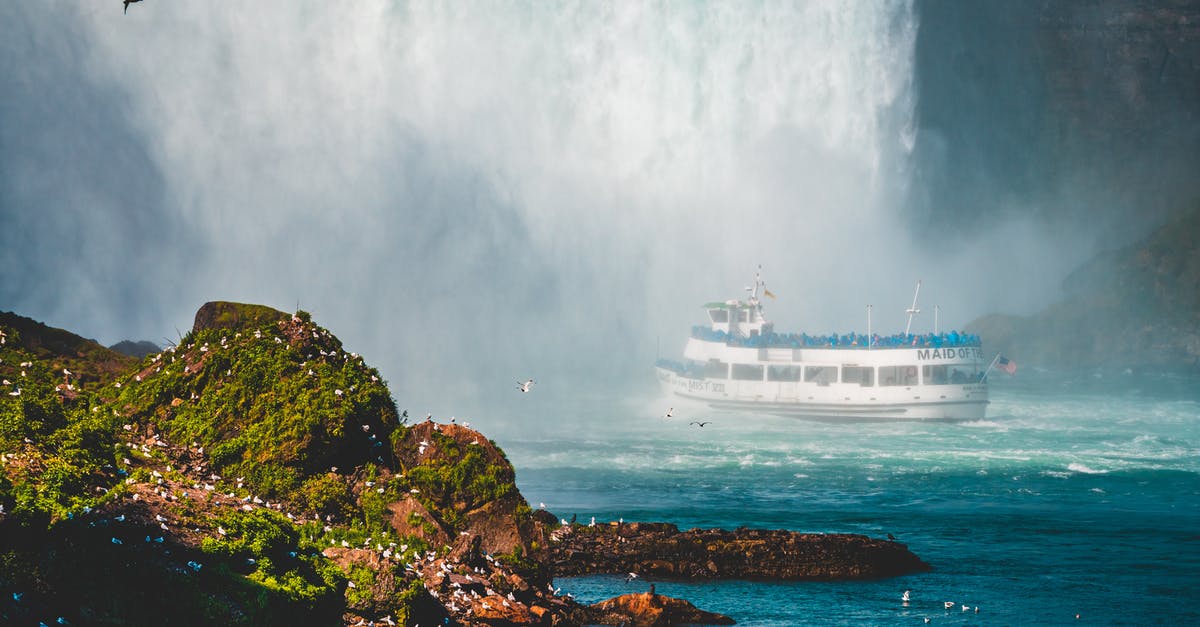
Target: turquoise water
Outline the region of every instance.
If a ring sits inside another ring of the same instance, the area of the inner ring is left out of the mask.
[[[1140,377],[1128,375],[1057,377],[1030,371],[1030,376],[995,383],[987,419],[960,423],[835,423],[714,412],[701,407],[675,407],[676,419],[662,419],[664,399],[619,402],[581,401],[572,408],[582,421],[534,438],[500,442],[517,468],[518,484],[528,500],[566,518],[674,522],[682,528],[739,526],[894,536],[935,568],[932,573],[872,582],[806,583],[729,581],[696,583],[655,581],[658,592],[688,599],[702,609],[728,614],[742,625],[855,624],[930,624],[953,625],[1200,624],[1200,380],[1187,377]],[[646,581],[610,576],[559,579],[556,584],[586,603],[648,588]],[[693,418],[714,421],[703,429],[687,423]],[[899,599],[905,589],[913,591],[907,607]],[[943,610],[943,601],[955,601],[955,610]]]

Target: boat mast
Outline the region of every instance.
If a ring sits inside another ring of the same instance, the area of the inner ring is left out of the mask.
[[[940,305],[935,305],[934,314],[935,314],[934,327],[934,334],[937,335],[939,334],[938,321]]]
[[[917,307],[919,292],[921,285],[921,281],[918,279],[912,305],[906,312],[908,315],[908,320],[906,326],[905,335],[909,334],[911,327],[912,320],[914,315],[920,312],[920,311]]]

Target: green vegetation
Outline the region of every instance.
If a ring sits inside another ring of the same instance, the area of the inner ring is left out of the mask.
[[[94,393],[66,386],[72,379],[51,370],[46,362],[20,346],[20,332],[1,326],[9,341],[0,346],[0,377],[9,383],[0,387],[0,504],[11,517],[29,523],[35,520],[47,522],[68,518],[88,507],[94,507],[107,498],[108,491],[117,483],[115,421]]]
[[[265,498],[285,499],[306,504],[318,511],[346,516],[352,499],[347,484],[321,475],[338,467],[344,474],[367,462],[391,463],[390,438],[399,425],[396,408],[377,371],[364,365],[360,356],[347,354],[338,340],[326,330],[298,316],[254,327],[205,329],[188,333],[178,346],[146,358],[133,374],[122,377],[116,404],[119,411],[135,423],[161,430],[171,442],[205,449],[217,474],[244,477],[247,486]],[[232,319],[232,308],[226,307],[223,316]],[[243,316],[257,320],[263,316]]]
[[[198,311],[196,325],[176,346],[138,361],[119,355],[83,338],[10,314],[0,314],[0,376],[9,381],[0,390],[0,586],[29,592],[25,607],[86,607],[86,614],[69,617],[74,624],[339,624],[346,609],[368,613],[384,608],[403,620],[428,599],[422,581],[406,575],[399,563],[413,561],[431,549],[447,550],[430,542],[443,531],[414,514],[415,536],[399,536],[392,527],[393,504],[414,496],[451,534],[465,527],[464,514],[500,499],[519,499],[511,466],[497,448],[464,444],[443,433],[425,430],[436,454],[421,456],[381,377],[302,311],[290,316],[266,307],[212,302]],[[355,562],[364,554],[333,551],[337,564],[322,552],[331,547],[391,554],[380,571]],[[229,508],[229,500],[254,498],[286,504],[287,515],[261,507]],[[508,561],[532,567],[530,560],[517,550]],[[171,531],[161,531],[152,515],[166,515]],[[530,509],[519,501],[518,522],[529,522]],[[140,496],[155,498],[153,505],[133,500]]]
[[[430,437],[431,444],[440,452],[437,456],[407,470],[406,475],[407,482],[419,490],[418,497],[422,504],[452,531],[459,531],[463,514],[483,505],[517,493],[511,465],[497,463],[488,460],[479,446],[460,447],[455,439],[435,431]]]

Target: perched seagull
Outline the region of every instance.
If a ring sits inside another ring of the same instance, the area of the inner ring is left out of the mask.
[[[529,379],[522,383],[523,382],[517,381],[518,386],[517,389],[524,393],[529,392],[531,387],[534,382],[534,379]]]
[[[711,424],[711,421],[693,421],[688,424],[695,425],[696,425],[700,427],[703,427],[708,424]]]

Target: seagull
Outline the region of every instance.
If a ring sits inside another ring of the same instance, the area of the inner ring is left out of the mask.
[[[703,427],[708,424],[711,424],[711,421],[693,421],[688,424],[695,425],[696,425],[700,427]]]
[[[524,382],[517,381],[518,388],[523,394],[529,392],[532,385],[534,383],[534,379],[529,379]]]
[[[667,411],[663,417],[668,419],[673,417],[673,407],[672,407],[667,410]]]
[[[628,583],[639,577],[636,573],[631,572],[627,574],[627,576],[624,582]]]
[[[139,2],[142,0],[123,0],[124,4],[124,13],[127,14],[128,6],[129,4]]]
[[[910,600],[910,590],[905,590],[902,595],[902,601],[907,604]]]
[[[951,601],[945,601],[944,604],[944,608],[946,609],[950,609],[954,607],[955,606],[955,602]]]
[[[8,395],[13,396],[20,396],[21,392],[20,388],[18,387],[13,391],[8,393]]]

